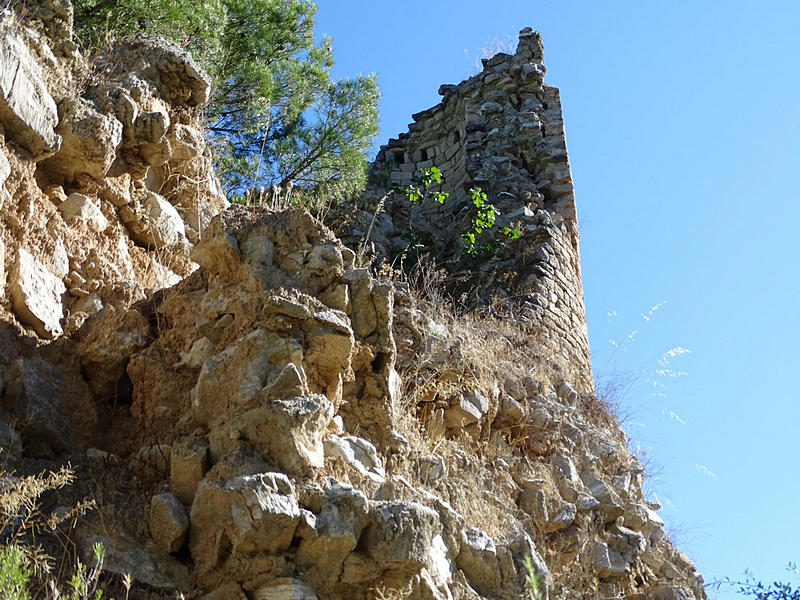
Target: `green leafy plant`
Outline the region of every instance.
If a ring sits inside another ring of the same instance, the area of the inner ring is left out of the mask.
[[[422,170],[420,175],[419,182],[404,189],[403,193],[407,199],[411,204],[416,205],[425,199],[429,197],[438,203],[443,204],[449,196],[449,193],[438,190],[429,190],[434,183],[440,185],[444,182],[440,169],[434,166]]]
[[[488,257],[506,246],[506,242],[492,239],[481,243],[478,236],[494,228],[498,212],[493,204],[489,203],[486,194],[480,187],[470,189],[470,196],[471,202],[476,212],[471,221],[469,230],[463,233],[460,238],[467,244],[463,254],[473,257]],[[444,204],[450,193],[430,189],[435,184],[441,186],[444,180],[440,169],[434,166],[421,170],[417,182],[402,190],[405,197],[413,206],[421,206],[424,201],[429,198],[440,204]],[[509,240],[514,240],[521,237],[521,231],[517,227],[504,226],[501,233]],[[414,213],[412,213],[409,228],[409,236],[416,240],[420,237],[413,228]]]
[[[104,591],[98,587],[99,580],[105,553],[104,547],[99,542],[92,547],[92,567],[89,568],[78,559],[74,571],[66,582],[66,588],[63,593],[54,581],[50,580],[48,588],[48,598],[70,600],[107,600]],[[32,570],[28,567],[29,561],[26,551],[16,544],[11,545],[0,548],[0,598],[7,600],[30,600],[32,596],[30,591]],[[127,576],[124,581],[126,591],[125,600],[129,597],[132,579]]]
[[[68,590],[65,596],[66,600],[102,600],[105,598],[103,590],[97,588],[105,552],[103,545],[98,542],[93,545],[92,550],[92,566],[90,569],[78,559],[74,572],[67,582]],[[53,595],[58,598],[61,595],[56,592]],[[129,583],[125,585],[129,592],[130,585]]]
[[[462,239],[468,244],[464,254],[475,257],[488,257],[502,248],[507,244],[503,241],[490,240],[482,244],[478,243],[478,236],[494,227],[497,213],[495,207],[487,201],[487,194],[480,188],[480,187],[470,189],[471,201],[477,212],[473,218],[470,230],[462,234]],[[521,235],[521,230],[506,225],[501,232],[510,240],[518,239]]]
[[[541,589],[539,579],[534,571],[530,556],[525,556],[523,563],[526,571],[525,576],[525,600],[542,600],[544,596],[544,593]]]
[[[29,600],[28,584],[31,574],[31,570],[26,565],[25,555],[21,549],[14,544],[0,548],[0,597],[9,600]]]

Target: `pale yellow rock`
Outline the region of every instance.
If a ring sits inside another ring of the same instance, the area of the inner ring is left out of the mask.
[[[233,418],[230,425],[241,434],[242,438],[260,450],[283,471],[292,475],[307,475],[324,465],[323,437],[327,426],[333,416],[333,405],[325,396],[317,394],[289,398],[276,398]]]
[[[300,580],[292,578],[278,578],[263,583],[253,591],[253,596],[254,600],[317,600],[317,596],[313,589]]]
[[[4,184],[11,172],[11,167],[7,158],[4,152],[0,151],[0,188]]]
[[[0,240],[0,301],[5,299],[6,289],[6,282],[7,284],[5,265],[5,245],[1,237]]]
[[[151,534],[159,549],[168,553],[174,553],[181,549],[188,537],[189,525],[188,516],[184,507],[174,495],[169,493],[163,493],[152,497],[150,506],[149,521]]]
[[[72,193],[64,202],[59,205],[59,209],[67,223],[73,224],[77,222],[83,223],[90,229],[96,232],[102,232],[108,225],[108,221],[98,206],[88,197],[82,194],[76,193]]]
[[[17,251],[16,263],[10,277],[9,290],[15,312],[22,322],[30,326],[42,337],[51,338],[59,336],[62,332],[61,320],[63,316],[62,296],[66,293],[66,288],[62,280],[52,274],[46,266],[25,249],[21,248]]]
[[[77,175],[86,174],[99,181],[103,178],[116,158],[116,150],[122,141],[123,125],[115,116],[98,111],[94,103],[79,96],[75,96],[61,101],[59,108],[59,123],[56,131],[63,137],[60,149],[45,162],[46,168],[52,173],[68,181],[74,180]]]
[[[294,365],[297,374],[301,377],[303,357],[302,345],[294,339],[286,339],[261,328],[250,333],[237,343],[204,362],[195,387],[192,391],[192,407],[197,418],[202,422],[212,425],[246,411],[259,404],[256,399],[263,388],[281,378],[284,368],[289,364]]]
[[[49,92],[45,83],[41,66],[35,61],[21,36],[9,28],[0,33],[0,113],[4,126],[6,138],[15,141],[28,151],[33,159],[40,159],[57,151],[61,144],[61,138],[55,131],[55,127],[58,122],[58,112],[56,104]]]
[[[180,501],[188,504],[192,503],[198,484],[203,478],[208,467],[208,447],[199,443],[186,442],[173,445],[170,456],[170,479],[172,492]]]
[[[261,473],[234,477],[222,485],[205,479],[199,486],[191,508],[190,550],[196,566],[196,574],[200,583],[217,580],[224,573],[225,563],[219,559],[227,553],[244,557],[255,554],[276,555],[286,551],[291,544],[300,519],[300,512],[293,486],[286,475],[279,473]]]
[[[239,585],[235,583],[226,583],[215,590],[202,596],[202,600],[247,600],[247,598]]]

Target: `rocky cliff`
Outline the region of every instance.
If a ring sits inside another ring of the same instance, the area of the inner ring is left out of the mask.
[[[134,576],[133,597],[255,598],[531,598],[533,579],[541,598],[705,598],[692,563],[669,543],[655,504],[642,497],[643,470],[606,406],[594,396],[581,288],[574,201],[557,89],[545,86],[540,37],[523,29],[518,52],[490,59],[482,73],[456,86],[442,86],[443,103],[417,116],[410,132],[384,147],[372,168],[373,184],[344,230],[346,244],[306,212],[226,205],[212,170],[199,119],[210,88],[207,76],[178,46],[137,37],[88,58],[80,53],[71,35],[71,8],[66,0],[35,0],[3,13],[0,37],[0,435],[5,472],[32,473],[70,462],[78,476],[74,486],[45,498],[44,510],[57,512],[90,495],[99,507],[56,536],[68,537],[84,555],[97,540],[106,546],[105,572]],[[426,233],[426,248],[454,277],[454,290],[483,300],[483,310],[453,311],[434,305],[395,271],[378,276],[362,257],[391,259],[408,248],[403,234],[412,218]],[[462,261],[457,233],[467,224],[468,188],[481,185],[505,222],[521,226],[522,236],[479,264]],[[379,202],[389,185],[410,183],[418,168],[441,167],[450,201],[415,213],[399,198]]]

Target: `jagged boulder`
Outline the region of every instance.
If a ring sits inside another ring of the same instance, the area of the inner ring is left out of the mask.
[[[59,209],[63,216],[65,221],[69,224],[81,223],[90,229],[96,232],[102,232],[108,225],[108,220],[97,205],[92,199],[85,195],[77,193],[73,193],[63,202],[59,205]]]
[[[354,469],[362,476],[381,484],[385,478],[385,471],[375,446],[368,441],[354,436],[342,437],[332,434],[324,440],[324,451],[326,456],[339,458],[346,464]]]
[[[258,398],[262,391],[286,379],[287,375],[282,376],[287,366],[292,365],[298,377],[295,390],[301,392],[304,386],[303,363],[303,346],[295,339],[282,337],[264,329],[257,329],[218,355],[204,362],[195,387],[192,391],[192,404],[196,417],[202,422],[212,425],[261,405],[263,401]]]
[[[369,558],[370,568],[365,574],[352,554],[345,562],[343,580],[357,581],[369,573],[376,571],[386,581],[406,582],[426,565],[435,536],[441,532],[441,526],[436,512],[420,504],[412,502],[378,501],[370,504],[369,523],[363,533],[360,542],[361,555]]]
[[[64,393],[66,382],[62,373],[54,366],[40,359],[29,359],[19,358],[12,364],[3,397],[3,405],[17,421],[17,427],[27,445],[46,444],[46,448],[56,453],[64,452],[70,449],[73,436],[67,414]]]
[[[239,438],[248,441],[281,470],[292,475],[310,474],[313,469],[321,467],[324,461],[323,435],[328,424],[333,416],[333,406],[323,395],[308,395],[289,398],[272,400],[259,408],[254,408],[239,415],[231,420],[229,427],[221,426],[222,431],[231,430],[239,432]],[[212,452],[219,457],[224,446],[218,445],[216,451],[212,444]],[[212,431],[212,436],[218,434]]]
[[[362,533],[369,522],[369,503],[365,495],[351,486],[333,480],[326,490],[324,503],[320,512],[316,515],[310,514],[308,526],[300,532],[302,538],[297,553],[298,566],[309,571],[311,579],[324,583],[330,584],[338,580],[345,559],[356,548]]]
[[[19,248],[14,267],[10,275],[9,290],[15,311],[22,321],[33,328],[41,337],[54,338],[63,332],[61,321],[64,312],[62,297],[66,292],[65,283],[40,260],[23,248]]]
[[[468,528],[462,532],[461,550],[457,558],[457,565],[464,573],[471,586],[482,595],[494,595],[498,593],[502,577],[498,564],[497,549],[493,540],[488,534],[476,528]]]
[[[209,445],[199,440],[185,439],[171,446],[169,453],[170,483],[173,494],[184,504],[192,504],[197,489],[209,467]]]
[[[91,102],[80,97],[64,99],[59,106],[59,119],[56,131],[62,138],[61,148],[44,163],[43,167],[52,173],[54,177],[68,182],[75,180],[78,175],[86,174],[98,180],[103,178],[116,158],[117,149],[122,141],[123,125],[115,116],[100,112]]]
[[[184,507],[176,497],[169,493],[154,495],[151,500],[149,519],[150,530],[154,540],[159,549],[165,552],[172,553],[179,551],[188,539],[189,527],[189,519]]]
[[[178,563],[172,562],[167,565],[163,559],[159,562],[139,544],[131,540],[111,537],[99,534],[93,534],[82,537],[79,541],[79,551],[84,564],[95,564],[95,547],[100,546],[103,558],[102,570],[111,575],[131,577],[133,582],[161,590],[172,591],[187,587],[188,581],[188,572]]]
[[[121,215],[127,226],[133,239],[146,247],[150,246],[157,248],[186,241],[185,225],[180,215],[173,205],[160,195],[149,190],[143,198],[123,207]]]
[[[142,36],[137,36],[123,41],[113,49],[111,59],[118,59],[110,63],[115,69],[113,73],[123,79],[132,78],[131,73],[135,72],[137,76],[148,83],[160,98],[172,105],[194,107],[202,107],[208,102],[211,86],[210,78],[192,58],[188,52],[176,45],[162,39]]]
[[[290,547],[300,520],[300,511],[294,491],[294,486],[283,473],[262,473],[235,477],[222,484],[205,480],[199,485],[191,507],[190,550],[195,563],[198,580],[203,585],[218,581],[229,565],[228,557],[235,557],[246,562],[247,558],[263,554],[274,555],[286,551]]]
[[[45,84],[41,67],[32,56],[21,36],[9,28],[0,32],[0,121],[4,127],[6,136],[28,152],[32,160],[39,160],[57,151],[61,144],[61,138],[54,130],[59,121],[57,107]]]

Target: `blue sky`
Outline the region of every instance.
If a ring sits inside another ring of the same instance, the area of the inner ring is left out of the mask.
[[[619,402],[628,432],[644,450],[653,475],[649,486],[665,504],[661,512],[680,548],[689,554],[709,581],[724,576],[741,577],[747,567],[763,580],[792,579],[783,568],[788,560],[800,561],[800,442],[800,316],[800,275],[797,228],[800,221],[800,3],[795,1],[738,2],[620,2],[503,0],[499,2],[325,0],[318,2],[317,31],[332,36],[338,77],[377,72],[382,92],[380,142],[406,130],[411,114],[438,103],[437,86],[467,78],[481,49],[494,37],[513,38],[526,25],[543,32],[548,83],[561,89],[581,227],[582,268],[595,375],[600,379],[628,383]],[[658,359],[678,347],[691,352],[666,356],[667,366]],[[711,598],[735,598],[732,592],[709,593]]]

